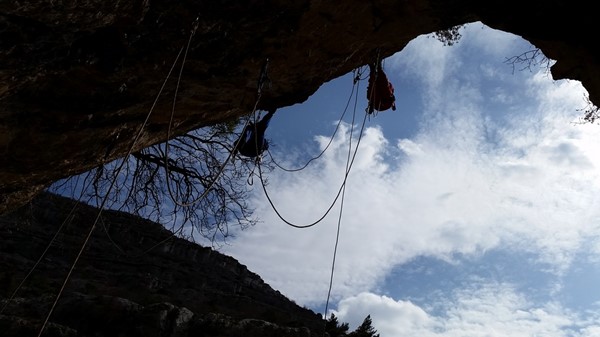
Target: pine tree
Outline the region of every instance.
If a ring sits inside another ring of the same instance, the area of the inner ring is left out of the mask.
[[[347,332],[349,329],[349,325],[348,323],[344,323],[340,324],[338,321],[337,317],[332,313],[330,317],[326,322],[325,330],[328,333],[330,337],[340,337],[347,336]]]
[[[372,321],[370,315],[368,315],[364,320],[362,324],[354,331],[349,334],[348,336],[353,337],[377,337],[381,336],[377,333],[377,331],[372,325]]]

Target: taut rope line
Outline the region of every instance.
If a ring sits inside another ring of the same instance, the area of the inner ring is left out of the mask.
[[[189,48],[193,37],[198,27],[198,18],[195,23],[189,38],[182,62],[174,95],[169,123],[167,131],[167,139],[165,143],[165,156],[164,158],[165,174],[166,183],[168,192],[173,202],[179,206],[184,207],[190,207],[204,199],[208,194],[223,172],[226,166],[233,156],[232,154],[239,145],[239,141],[235,143],[234,151],[230,151],[228,156],[221,166],[217,174],[201,195],[190,202],[180,202],[173,192],[170,182],[169,173],[168,152],[169,154],[169,141],[171,137],[171,131],[174,118],[177,95],[181,80],[184,66],[186,61]],[[261,70],[258,80],[257,87],[257,97],[251,114],[255,112],[257,108],[262,92],[262,87],[267,79],[268,81],[267,70],[269,60],[267,59]],[[250,120],[247,120],[243,130],[248,126]]]
[[[343,186],[341,198],[340,203],[340,210],[338,218],[336,233],[336,237],[333,254],[329,284],[326,303],[323,316],[326,320],[332,288],[334,275],[336,258],[337,254],[337,250],[339,242],[339,238],[341,227],[341,223],[344,206],[345,193],[346,187],[346,183]],[[350,133],[350,137],[348,149],[348,155],[346,165],[346,171],[349,172],[350,168],[350,159],[352,152],[352,146],[351,146],[354,127],[352,127]],[[352,125],[354,125],[354,120],[356,113],[357,100],[358,96],[356,96],[355,101],[353,114]],[[361,134],[359,138],[359,143],[362,136],[362,128],[361,130]],[[358,144],[356,149],[355,154],[358,149]]]
[[[91,184],[91,180],[88,185],[83,187],[80,193],[79,197],[61,224],[51,239],[38,259],[10,296],[0,311],[0,314],[2,314],[31,275],[35,270],[45,256],[65,225],[70,224],[73,219],[73,215],[77,207],[84,195],[86,190]]]
[[[127,153],[123,158],[111,183],[99,207],[98,213],[92,225],[89,230],[85,239],[63,283],[41,327],[37,336],[41,337],[42,334],[65,288],[67,283],[87,244],[98,222],[109,195],[125,163],[132,152],[137,142],[141,136],[145,127],[148,122],[150,117],[167,82],[184,48],[181,48],[158,93],[145,119],[139,129]]]

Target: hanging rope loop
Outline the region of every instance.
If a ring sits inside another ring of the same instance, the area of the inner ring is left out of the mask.
[[[265,181],[263,175],[261,165],[257,165],[262,188],[271,207],[280,219],[289,226],[297,228],[309,228],[321,222],[329,213],[336,204],[346,185],[347,179],[357,154],[359,145],[360,145],[368,114],[365,114],[362,124],[357,143],[354,149],[353,154],[349,153],[348,160],[343,181],[332,202],[321,217],[311,223],[305,224],[295,224],[283,217],[275,205],[267,190]],[[352,134],[354,126],[354,122],[358,100],[358,94],[354,95],[355,99],[352,122],[352,127],[350,137],[350,143],[352,140]]]

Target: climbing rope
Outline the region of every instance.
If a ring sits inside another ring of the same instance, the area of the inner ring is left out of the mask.
[[[286,168],[279,164],[275,159],[269,149],[266,149],[272,161],[276,166],[284,171],[289,172],[295,172],[300,171],[306,168],[312,162],[320,158],[327,151],[329,147],[332,143],[334,138],[337,133],[350,104],[358,81],[361,80],[361,75],[362,73],[360,68],[353,70],[354,73],[352,89],[344,109],[329,140],[327,144],[319,154],[311,158],[303,165],[297,168]]]
[[[347,178],[349,174],[356,156],[361,140],[366,122],[367,114],[365,114],[356,146],[350,162],[345,172],[343,181],[334,199],[320,218],[310,223],[302,225],[295,224],[283,217],[275,205],[268,192],[266,186],[263,176],[262,169],[259,161],[257,161],[258,165],[259,176],[264,193],[271,207],[281,220],[288,225],[297,228],[309,228],[321,222],[329,213],[334,206],[341,194],[347,181]],[[352,121],[352,125],[354,125],[354,117],[356,113],[357,101],[357,97],[356,95]]]
[[[218,173],[201,195],[197,198],[190,202],[182,202],[178,200],[172,190],[169,180],[170,172],[169,174],[168,153],[170,135],[174,117],[177,94],[188,50],[192,40],[193,34],[196,30],[197,24],[190,35],[180,70],[174,97],[169,124],[167,131],[167,140],[165,144],[165,170],[167,190],[173,202],[177,205],[183,207],[190,207],[199,202],[206,197],[223,172],[226,166],[233,157],[233,154],[241,142],[241,138],[236,141],[232,150],[220,167]],[[263,86],[270,81],[268,77],[268,71],[269,59],[267,58],[261,69],[257,82],[257,96],[252,110],[249,115],[255,114],[262,95]],[[152,250],[170,240],[178,234],[182,232],[184,225],[183,223],[179,228],[172,232],[172,234],[144,251],[138,256],[143,256]],[[247,118],[242,130],[246,129],[250,123],[250,118]]]
[[[43,322],[37,337],[41,337],[42,334],[69,280],[71,275],[81,256],[99,220],[106,203],[109,195],[112,190],[121,171],[128,158],[132,153],[135,146],[142,134],[144,129],[148,122],[151,115],[155,108],[159,98],[162,93],[173,70],[183,51],[183,48],[181,48],[166,77],[146,117],[135,136],[129,149],[120,164],[113,179],[110,184],[106,193],[99,206],[99,210],[87,234],[75,259],[72,264],[50,309]]]
[[[218,180],[224,171],[226,166],[233,156],[235,150],[239,145],[240,140],[238,140],[234,146],[234,151],[229,152],[228,156],[220,167],[215,177],[205,189],[203,193],[195,199],[189,202],[185,202],[179,201],[172,189],[170,181],[169,160],[169,141],[171,137],[171,131],[173,123],[175,111],[177,96],[188,51],[193,37],[198,27],[198,18],[197,18],[189,38],[184,55],[178,78],[173,100],[169,124],[167,130],[167,139],[165,143],[165,149],[164,162],[167,190],[173,202],[177,205],[183,207],[190,207],[204,199],[212,189],[214,185]],[[256,110],[262,94],[262,89],[265,83],[269,81],[268,74],[267,75],[269,59],[262,65],[257,84],[257,98],[250,114],[253,114]],[[249,123],[249,118],[243,128],[244,131]]]
[[[99,210],[95,219],[87,234],[75,259],[72,264],[50,309],[39,331],[38,337],[41,336],[87,244],[89,241],[93,232],[99,221],[109,196],[116,183],[117,178],[140,138],[148,122],[151,115],[154,110],[167,82],[171,75],[184,49],[183,46],[178,54],[153,103],[146,117],[133,140],[131,146],[118,167],[114,178],[111,182],[102,201],[99,206]],[[344,180],[333,201],[323,216],[313,223],[306,225],[296,225],[284,219],[276,208],[267,192],[260,163],[258,160],[259,177],[266,196],[277,215],[286,223],[291,226],[299,228],[305,228],[310,227],[318,223],[324,219],[333,207],[341,194],[342,198],[340,212],[340,217],[338,221],[338,230],[336,240],[336,247],[334,251],[334,261],[332,267],[332,275],[330,281],[330,293],[333,276],[333,268],[335,264],[335,251],[337,251],[337,244],[339,237],[339,230],[341,219],[346,182],[356,156],[364,130],[367,115],[365,115],[356,146],[352,155],[352,135],[350,140],[348,157],[345,170]],[[169,177],[168,166],[168,143],[173,121],[177,95],[185,62],[192,38],[197,28],[197,20],[192,31],[185,52],[180,71],[172,107],[171,116],[167,133],[167,140],[165,148],[165,165],[168,190],[174,202],[181,206],[189,206],[203,199],[221,174],[225,166],[232,156],[233,151],[229,155],[223,164],[219,172],[211,184],[200,197],[191,202],[181,203],[175,198],[168,181]],[[261,95],[262,86],[268,79],[266,72],[268,59],[261,72],[258,83],[257,98],[251,114],[255,114]],[[156,245],[157,246],[167,240],[167,238]],[[356,102],[354,108],[354,114],[356,113]],[[354,116],[353,117],[352,128],[354,128]],[[244,128],[248,126],[249,118]],[[66,221],[58,228],[60,230]],[[239,146],[239,139],[235,146]],[[345,111],[349,107],[347,103]],[[256,115],[254,117],[256,121]]]
[[[259,171],[259,175],[264,192],[271,206],[280,219],[290,226],[297,228],[307,228],[315,225],[324,219],[333,207],[341,193],[340,208],[337,224],[336,237],[332,260],[331,270],[328,288],[326,303],[323,316],[326,324],[326,317],[329,305],[335,271],[335,266],[340,234],[347,178],[354,162],[363,133],[370,106],[367,107],[354,153],[352,155],[352,138],[354,127],[354,120],[356,112],[358,93],[355,98],[354,109],[348,147],[348,155],[346,163],[345,173],[343,182],[336,196],[330,206],[326,211],[323,216],[312,223],[305,225],[300,225],[294,224],[283,218],[270,197],[266,188],[263,177],[259,158],[257,160]],[[298,169],[286,169],[276,163],[269,150],[269,154],[276,165],[286,171],[292,172],[301,170],[308,166],[310,162],[321,157],[330,145],[339,127],[348,107],[358,80],[360,80],[360,73],[355,73],[353,84],[352,91],[340,120],[329,142],[322,152],[317,156],[311,159],[304,165]],[[379,55],[379,50],[378,48],[376,67],[378,69]],[[377,69],[374,77],[377,78]],[[373,90],[372,90],[370,99],[372,98]]]
[[[335,267],[336,258],[340,232],[343,207],[345,192],[345,184],[344,184],[342,193],[342,197],[340,203],[340,211],[338,219],[336,234],[336,238],[334,248],[330,277],[326,303],[323,316],[326,320],[329,304],[333,282]],[[378,47],[377,52],[377,59],[376,64],[378,64],[380,55],[380,51]],[[370,95],[369,102],[372,98],[373,90]],[[346,171],[350,170],[347,164]],[[375,81],[377,78],[377,72],[376,70]],[[369,114],[367,109],[366,117]],[[350,146],[348,155],[350,156]],[[361,130],[361,138],[362,136],[362,128]],[[352,136],[349,140],[351,141]],[[379,67],[377,65],[376,69]],[[325,321],[326,326],[327,321]],[[366,108],[369,109],[369,106]],[[359,141],[360,143],[360,136]],[[355,105],[356,108],[356,102]]]
[[[73,216],[76,209],[84,196],[87,189],[91,185],[91,181],[87,186],[83,186],[79,196],[71,209],[63,221],[58,228],[49,242],[46,246],[42,253],[34,264],[29,270],[28,272],[6,301],[2,308],[0,310],[0,314],[3,314],[7,307],[12,302],[19,291],[35,270],[41,262],[46,255],[49,250],[64,227],[70,225],[74,217]]]
[[[327,296],[323,317],[327,318],[326,317],[329,305],[333,282],[337,252],[341,227],[341,223],[344,206],[345,193],[346,189],[346,185],[344,182],[340,203],[340,208],[337,225],[336,233],[336,237],[333,254],[332,261],[330,277]],[[346,163],[346,172],[349,172],[350,168],[350,159],[352,151],[352,140],[353,128],[351,128],[350,133],[348,149],[348,155]],[[362,136],[362,128],[361,130],[361,134],[359,138],[359,143]],[[357,102],[355,97],[355,110]],[[356,149],[355,154],[358,149],[358,144]],[[364,121],[363,126],[364,128]]]

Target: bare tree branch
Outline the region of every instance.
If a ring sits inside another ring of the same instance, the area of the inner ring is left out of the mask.
[[[132,154],[126,161],[121,172],[117,178],[117,163],[113,162],[97,167],[92,175],[92,187],[88,193],[88,198],[99,204],[113,179],[117,180],[115,187],[108,197],[111,203],[109,207],[141,216],[145,218],[163,223],[168,228],[180,236],[193,241],[199,235],[209,240],[215,245],[223,243],[233,234],[228,226],[235,225],[242,229],[253,226],[257,221],[247,201],[251,186],[248,182],[254,171],[254,163],[253,159],[237,158],[226,163],[230,156],[232,145],[239,136],[235,131],[237,124],[225,124],[197,130],[169,141],[168,154],[165,144],[158,144]],[[49,189],[54,192],[62,194],[80,183],[75,183],[76,176],[58,182]],[[273,170],[273,166],[269,161],[262,161],[263,171]],[[189,202],[201,198],[195,203]],[[164,220],[169,219],[169,225]]]
[[[584,101],[586,105],[584,108],[577,110],[583,112],[583,116],[580,119],[579,124],[595,124],[600,118],[600,110],[597,106],[592,103],[587,94],[584,94]]]
[[[527,70],[532,71],[536,68],[540,67],[545,69],[546,74],[549,74],[552,64],[552,60],[546,57],[539,48],[535,48],[527,51],[519,55],[513,56],[505,59],[504,63],[511,65],[513,74],[519,65],[518,71],[522,71]]]

